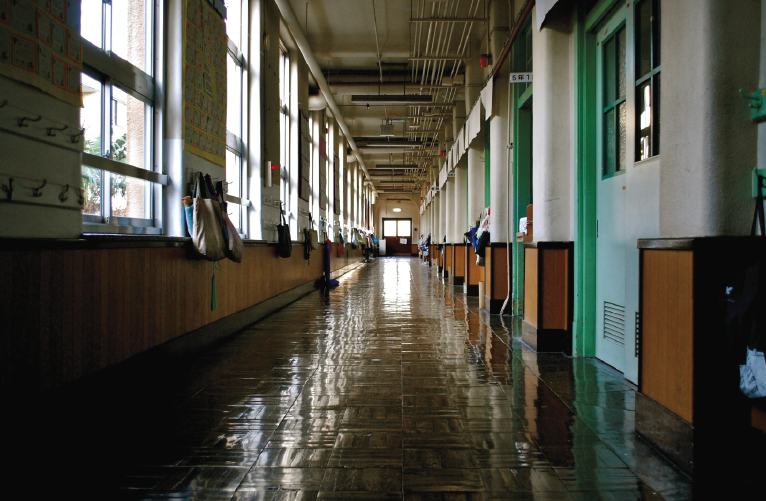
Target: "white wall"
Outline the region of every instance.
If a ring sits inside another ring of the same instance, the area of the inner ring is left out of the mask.
[[[660,197],[660,229],[662,237],[683,237],[748,234],[753,210],[751,195],[751,171],[756,164],[757,126],[750,120],[748,104],[737,93],[738,89],[754,90],[758,83],[761,7],[758,2],[751,0],[678,0],[663,3],[662,36],[662,107]]]

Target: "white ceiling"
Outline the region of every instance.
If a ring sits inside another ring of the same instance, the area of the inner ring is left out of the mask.
[[[485,23],[411,23],[410,18],[485,17],[486,0],[300,0],[290,0],[314,53],[330,85],[336,101],[353,136],[380,136],[380,126],[386,118],[401,119],[419,115],[424,112],[439,112],[451,116],[451,108],[435,108],[403,106],[352,104],[350,94],[378,94],[379,71],[376,44],[374,11],[377,21],[377,35],[384,75],[384,82],[392,81],[434,85],[440,85],[442,77],[464,72],[464,64],[456,61],[409,61],[410,56],[451,56],[461,53],[465,55],[486,36]],[[409,131],[418,133],[405,136],[419,140],[435,136],[418,132],[444,129],[444,117],[394,122],[395,136],[402,137]],[[395,163],[402,163],[404,150],[423,160],[439,152],[400,148],[391,151],[385,149],[361,150],[367,167],[374,167],[376,163],[389,163],[392,151]],[[462,87],[442,90],[407,87],[406,93],[435,94],[435,103],[453,103],[455,98],[462,99]],[[381,94],[401,94],[406,92],[402,83],[381,89]],[[353,85],[362,82],[370,82],[366,85]]]

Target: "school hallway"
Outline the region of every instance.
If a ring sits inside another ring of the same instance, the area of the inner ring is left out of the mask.
[[[61,492],[73,489],[80,498],[119,499],[491,499],[542,500],[645,499],[691,499],[691,482],[634,434],[634,387],[617,372],[596,359],[534,353],[520,341],[514,321],[478,312],[477,301],[446,283],[417,258],[380,258],[341,277],[339,287],[327,293],[315,291],[199,355],[160,364],[148,362],[98,377],[48,403],[40,417],[46,429],[39,448],[32,445],[39,434],[17,436],[36,462],[44,449],[46,460],[57,466],[44,475]]]

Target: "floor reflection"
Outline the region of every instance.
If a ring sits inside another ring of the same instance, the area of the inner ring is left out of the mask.
[[[415,258],[381,258],[342,277],[340,287],[326,295],[313,293],[256,324],[202,356],[179,364],[171,380],[152,380],[131,401],[101,403],[111,413],[132,421],[123,434],[94,452],[91,445],[81,442],[88,464],[97,463],[105,481],[97,486],[107,490],[104,499],[379,499],[513,499],[524,500],[593,499],[690,499],[691,483],[633,435],[634,387],[610,368],[593,359],[572,359],[559,354],[536,354],[520,342],[518,321],[479,312],[477,299],[465,297]],[[73,472],[74,482],[85,480]]]

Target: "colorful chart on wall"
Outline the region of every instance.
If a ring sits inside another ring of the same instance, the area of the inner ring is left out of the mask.
[[[310,195],[310,159],[311,149],[310,151],[311,139],[308,117],[301,111],[300,116],[299,134],[300,138],[300,173],[299,198],[305,201],[309,201]]]
[[[187,0],[184,4],[184,42],[183,46],[184,58],[184,149],[221,166],[225,166],[226,152],[227,87],[227,60],[228,44],[223,16],[206,0]]]
[[[82,39],[80,34],[81,14],[81,0],[0,0],[0,75],[31,85],[65,102],[78,107],[82,107],[81,73],[82,69]]]

